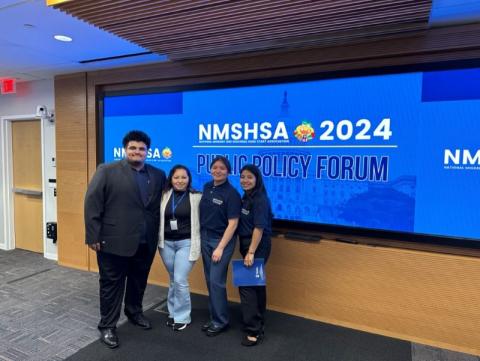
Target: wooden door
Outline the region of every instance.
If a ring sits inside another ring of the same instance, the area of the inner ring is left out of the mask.
[[[30,120],[28,121],[18,121],[12,122],[13,178],[15,246],[18,248],[40,253],[43,253],[43,213],[41,155],[41,135],[40,120]]]

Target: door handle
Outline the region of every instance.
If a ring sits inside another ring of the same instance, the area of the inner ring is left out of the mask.
[[[42,192],[42,191],[33,190],[20,188],[13,188],[13,192],[17,194],[29,195],[30,196],[36,196],[41,197],[43,193]]]

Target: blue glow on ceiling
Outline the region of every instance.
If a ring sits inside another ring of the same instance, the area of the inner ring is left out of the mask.
[[[431,26],[440,26],[464,23],[480,22],[480,0],[432,0],[432,7],[429,22]]]

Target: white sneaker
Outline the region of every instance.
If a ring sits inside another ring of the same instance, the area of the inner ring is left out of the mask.
[[[173,328],[174,331],[181,331],[187,328],[188,324],[186,323],[174,323]]]

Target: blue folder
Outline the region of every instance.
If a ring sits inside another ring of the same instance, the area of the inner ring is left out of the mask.
[[[266,281],[265,277],[264,260],[263,258],[255,258],[252,266],[246,267],[243,259],[232,260],[233,278],[233,283],[235,287],[244,286],[264,286]]]

